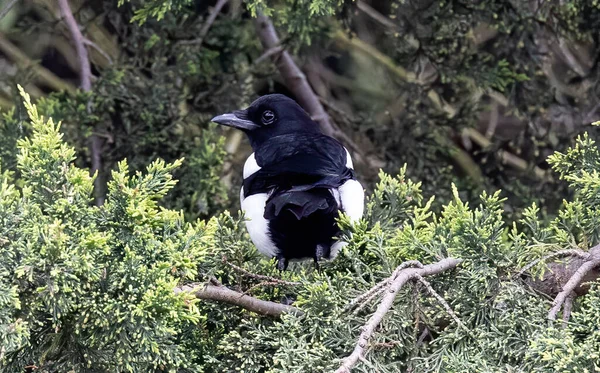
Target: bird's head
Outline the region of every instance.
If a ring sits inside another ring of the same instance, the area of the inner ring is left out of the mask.
[[[240,129],[246,133],[250,140],[252,146],[255,148],[259,146],[270,138],[279,135],[303,132],[320,132],[319,127],[301,107],[292,99],[280,94],[269,94],[261,97],[252,103],[248,108],[217,116],[212,119],[213,122],[224,125]]]

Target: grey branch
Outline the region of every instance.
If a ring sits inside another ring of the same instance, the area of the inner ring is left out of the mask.
[[[82,90],[87,92],[91,90],[91,68],[87,51],[85,47],[85,39],[82,34],[70,8],[68,0],[58,0],[59,7],[61,11],[64,20],[68,28],[78,56],[80,67],[80,77]]]
[[[91,79],[92,75],[90,62],[85,44],[87,39],[82,34],[78,24],[74,17],[69,4],[69,0],[58,0],[59,7],[64,21],[66,24],[71,35],[71,38],[75,47],[80,66],[80,86],[83,91],[87,92],[91,91]],[[96,199],[95,203],[99,206],[103,204],[104,200],[104,190],[105,185],[101,176],[102,162],[102,146],[103,142],[101,138],[93,134],[90,137],[91,169],[92,174],[97,173],[94,182]],[[90,109],[88,104],[88,111]]]
[[[447,270],[457,267],[462,261],[461,259],[451,258],[447,258],[435,263],[423,266],[423,268],[405,268],[400,271],[384,296],[376,311],[361,329],[362,331],[354,350],[344,361],[340,368],[334,373],[349,373],[363,355],[376,328],[380,323],[391,308],[398,292],[404,284],[411,280],[418,279],[418,275],[422,277],[441,273]]]
[[[175,293],[186,292],[190,292],[200,299],[216,301],[238,306],[250,311],[263,315],[275,317],[279,317],[285,313],[293,314],[299,316],[304,312],[293,306],[267,301],[252,297],[235,291],[230,289],[225,286],[212,284],[192,284],[186,285],[176,288]]]
[[[589,274],[593,270],[600,265],[600,245],[597,245],[590,249],[588,259],[582,264],[562,287],[562,291],[558,293],[553,302],[553,306],[548,314],[548,319],[552,321],[556,320],[557,314],[568,299],[581,284],[584,280],[585,276]]]
[[[447,313],[455,320],[457,324],[467,332],[470,333],[469,329],[466,326],[458,317],[444,298],[440,294],[435,291],[430,283],[423,277],[420,274],[416,274],[416,278],[421,284],[425,286],[425,287],[432,296],[437,299],[439,303],[443,306]]]
[[[289,52],[282,50],[276,61],[280,73],[285,81],[288,88],[292,91],[299,102],[319,124],[324,133],[330,136],[334,135],[336,131],[330,120],[319,99],[310,86],[304,74],[296,64]],[[262,44],[266,51],[279,47],[281,43],[274,27],[270,19],[264,15],[260,14],[256,20],[256,27],[258,36]]]
[[[228,0],[218,0],[208,17],[204,24],[199,32],[198,38],[191,40],[182,40],[176,43],[178,45],[202,45],[204,40],[216,18]]]
[[[353,313],[358,313],[363,307],[375,298],[388,287],[392,284],[393,280],[396,278],[399,271],[405,268],[411,267],[415,267],[422,268],[423,266],[420,262],[415,260],[411,260],[403,263],[395,269],[391,276],[381,281],[370,289],[370,290],[353,299],[344,309],[345,312],[350,310],[356,306],[358,306],[357,310]]]
[[[10,11],[13,7],[18,1],[19,0],[10,0],[6,6],[0,11],[0,19],[4,18]]]
[[[546,262],[551,259],[555,258],[568,257],[578,257],[582,259],[588,259],[589,254],[579,249],[564,249],[566,250],[561,250],[547,255],[539,259],[533,261],[521,269],[517,274],[517,276],[521,276],[532,268],[536,265],[541,262]]]

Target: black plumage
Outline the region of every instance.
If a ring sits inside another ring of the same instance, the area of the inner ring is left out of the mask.
[[[298,104],[283,95],[268,95],[258,99],[246,109],[215,117],[212,121],[241,129],[247,134],[254,151],[244,165],[244,178],[241,196],[242,208],[250,219],[246,224],[252,239],[261,253],[279,258],[278,266],[282,269],[287,267],[288,260],[314,258],[315,261],[335,256],[335,237],[340,233],[335,221],[340,210],[347,212],[356,220],[362,215],[363,194],[362,189],[355,179],[355,175],[347,150],[336,140],[321,133],[318,126]],[[356,202],[357,206],[347,206]]]

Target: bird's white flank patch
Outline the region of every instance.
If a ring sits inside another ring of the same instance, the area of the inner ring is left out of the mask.
[[[336,242],[331,246],[329,259],[331,260],[335,258],[338,254],[340,250],[348,244],[347,242],[339,241],[337,242]]]
[[[257,163],[256,159],[255,158],[255,153],[252,153],[247,159],[244,165],[243,172],[243,178],[245,179],[247,178],[253,174],[259,171],[261,168]]]
[[[348,150],[344,147],[344,148],[346,152],[346,156],[347,158],[346,163],[346,167],[350,169],[353,169],[353,163],[351,157],[351,156]]]
[[[268,198],[268,193],[259,193],[243,198],[243,186],[240,193],[241,207],[244,212],[246,220],[245,224],[252,241],[257,248],[259,252],[267,256],[272,257],[277,256],[278,250],[269,235],[269,227],[268,222],[263,216],[266,202]]]
[[[361,184],[356,180],[351,179],[347,181],[337,189],[339,190],[341,205],[341,210],[347,214],[353,223],[357,221],[362,217],[364,208],[364,192]]]

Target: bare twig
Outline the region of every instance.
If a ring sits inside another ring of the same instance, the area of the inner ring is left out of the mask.
[[[266,51],[253,62],[254,65],[257,65],[261,63],[265,60],[274,56],[278,56],[284,49],[283,46],[276,46],[266,50]]]
[[[318,122],[325,134],[332,136],[336,131],[321,103],[310,86],[304,74],[296,64],[289,52],[283,50],[277,59],[277,65],[280,73],[288,86],[303,107],[315,118],[319,118]],[[260,14],[256,20],[256,27],[258,36],[263,46],[267,51],[273,48],[280,46],[280,41],[275,29],[271,21],[267,16]]]
[[[192,284],[179,287],[175,289],[175,293],[186,292],[190,292],[200,299],[216,301],[238,306],[259,314],[268,316],[279,317],[285,313],[297,315],[302,315],[304,311],[292,306],[258,299],[235,291],[221,285],[209,284]]]
[[[400,271],[405,268],[412,267],[422,268],[423,266],[420,262],[415,260],[407,261],[396,268],[390,277],[386,278],[378,283],[369,290],[355,298],[346,306],[344,311],[348,311],[358,305],[362,306],[358,308],[362,309],[366,303],[368,303],[388,287],[390,286],[397,276]]]
[[[357,0],[356,3],[357,8],[377,22],[382,25],[393,30],[398,30],[398,26],[390,19],[379,12],[373,8],[368,4],[361,0]]]
[[[587,274],[600,265],[600,244],[590,250],[588,259],[584,262],[562,287],[562,291],[558,293],[553,302],[553,306],[548,314],[548,319],[552,321],[556,320],[556,316],[568,298],[583,281],[584,278]]]
[[[250,294],[255,289],[266,286],[279,286],[284,285],[277,281],[263,281],[261,282],[256,284],[247,289],[243,294]]]
[[[499,152],[499,156],[502,162],[511,166],[512,167],[521,171],[527,171],[531,168],[533,170],[533,174],[537,179],[542,180],[549,178],[549,174],[538,166],[531,167],[528,162],[521,158],[509,152],[505,151]],[[464,131],[473,141],[483,148],[491,147],[491,141],[485,136],[480,133],[476,130],[472,128],[465,128]]]
[[[81,82],[80,85],[83,91],[91,91],[91,68],[87,51],[85,47],[84,38],[74,17],[69,5],[68,0],[58,0],[59,7],[64,20],[70,32],[78,57],[80,65],[80,78]]]
[[[109,54],[102,49],[99,45],[92,41],[86,38],[84,38],[84,43],[89,46],[93,48],[101,55],[106,59],[109,64],[113,64],[113,60],[109,55]]]
[[[375,299],[379,297],[380,295],[386,291],[386,286],[382,286],[375,291],[369,294],[356,308],[353,312],[353,314],[357,314],[362,310]],[[384,285],[388,285],[387,281],[386,281],[382,284]]]
[[[470,332],[466,326],[458,317],[444,298],[436,292],[428,281],[423,277],[417,273],[416,278],[421,284],[425,286],[425,287],[432,296],[437,299],[444,308],[449,315],[455,320],[458,325],[466,331]]]
[[[426,326],[423,331],[419,337],[416,344],[416,347],[420,347],[424,342],[425,339],[430,333],[429,329]]]
[[[584,252],[583,250],[575,249],[565,249],[567,250],[562,250],[547,255],[539,259],[537,259],[528,264],[524,267],[517,273],[515,277],[519,277],[539,263],[542,262],[546,262],[551,259],[563,257],[578,257],[582,259],[586,259],[589,257],[589,253]]]
[[[417,279],[417,276],[427,276],[440,273],[458,266],[462,261],[461,259],[447,258],[438,262],[423,266],[423,268],[405,268],[399,272],[397,277],[393,281],[388,291],[384,296],[376,311],[361,329],[362,331],[354,350],[344,361],[336,373],[349,373],[363,355],[367,347],[376,327],[378,326],[392,306],[397,294],[403,285],[412,280]]]
[[[225,263],[237,271],[247,276],[258,280],[265,281],[282,285],[291,286],[297,286],[302,284],[299,282],[295,282],[282,280],[274,277],[263,275],[253,273],[248,271],[243,268],[229,262],[225,261]]]
[[[61,79],[49,70],[34,62],[16,46],[7,39],[0,32],[0,50],[21,68],[30,68],[38,79],[48,86],[58,91],[66,91],[72,93],[76,91],[76,88],[71,84]]]
[[[190,40],[182,40],[177,42],[176,45],[201,45],[209,31],[216,18],[228,0],[218,0],[199,32],[198,38]]]
[[[566,328],[568,322],[570,318],[571,312],[572,312],[573,302],[576,296],[575,293],[571,292],[567,297],[564,304],[563,313],[563,328]]]
[[[276,57],[275,62],[286,85],[298,100],[300,104],[320,126],[321,129],[326,135],[335,137],[345,143],[354,154],[353,155],[356,162],[372,168],[380,168],[380,162],[373,161],[362,155],[360,148],[351,138],[342,131],[331,121],[320,100],[311,87],[305,75],[296,64],[289,52],[282,50],[281,53],[272,55]],[[267,16],[260,14],[256,20],[256,24],[257,34],[263,46],[267,51],[271,49],[276,48],[281,44],[273,24]]]
[[[6,5],[0,12],[0,19],[4,18],[10,11],[13,7],[18,1],[19,0],[10,0]]]
[[[58,0],[58,4],[64,21],[68,27],[77,54],[80,66],[80,87],[85,92],[91,91],[91,66],[85,44],[86,39],[82,34],[70,8],[69,4],[69,0]],[[90,137],[91,168],[90,172],[96,175],[94,183],[96,196],[95,203],[99,206],[104,203],[104,183],[101,175],[102,167],[102,150],[103,140],[93,133]],[[91,110],[88,104],[88,112]],[[96,127],[94,132],[98,132]]]
[[[491,139],[492,139],[497,127],[499,118],[499,105],[496,101],[492,104],[492,108],[490,114],[490,118],[489,122],[488,127],[485,134],[486,138]]]

